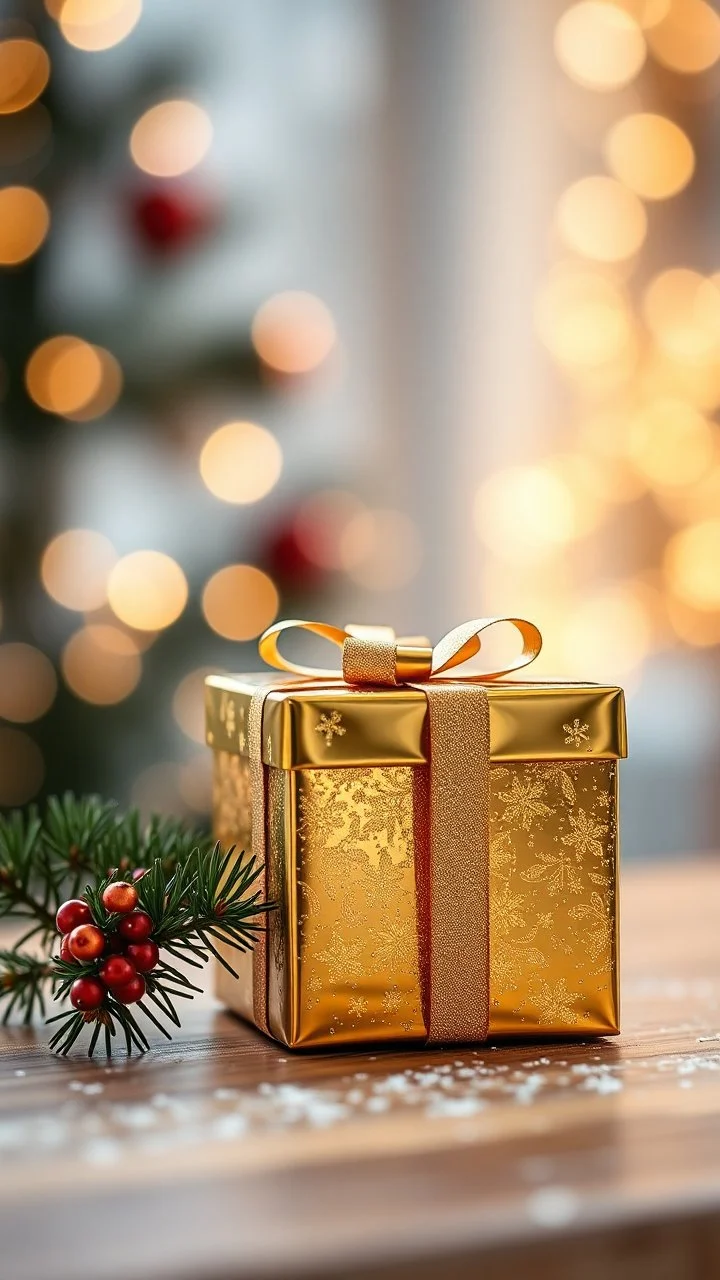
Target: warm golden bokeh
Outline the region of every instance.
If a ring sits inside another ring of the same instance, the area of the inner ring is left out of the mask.
[[[646,606],[636,591],[625,583],[598,591],[582,599],[574,600],[563,623],[564,669],[571,675],[608,682],[623,681],[642,664],[650,651],[652,639],[652,627]]]
[[[347,523],[340,538],[339,549],[341,563],[351,580],[370,591],[390,591],[398,589],[412,580],[418,574],[423,558],[422,540],[418,528],[407,514],[394,510],[362,510]]]
[[[113,567],[108,578],[107,595],[110,606],[117,617],[129,626],[142,631],[159,631],[174,623],[184,610],[188,596],[188,584],[182,569],[170,556],[156,550],[140,550],[122,557]]]
[[[205,688],[204,683],[207,676],[219,673],[217,667],[202,667],[188,673],[179,683],[174,692],[172,702],[173,717],[184,734],[195,742],[205,743]]]
[[[176,99],[159,103],[144,113],[134,126],[130,140],[131,156],[138,167],[149,174],[164,178],[175,177],[192,169],[205,157],[212,140],[212,125],[206,112],[197,104],[188,100]]]
[[[53,703],[57,689],[57,681],[54,668],[48,657],[34,646],[24,643],[0,643],[0,718],[18,723],[27,723],[37,720],[47,713]]]
[[[233,641],[248,641],[258,636],[276,619],[279,603],[278,593],[271,579],[263,572],[254,566],[246,564],[233,564],[218,570],[208,581],[202,594],[202,609],[208,625],[221,636]]]
[[[633,415],[628,425],[627,444],[628,455],[641,475],[653,486],[672,487],[692,484],[707,474],[716,458],[716,443],[713,429],[705,417],[694,407],[681,401],[667,398],[654,401],[646,405]]]
[[[71,529],[56,535],[46,547],[41,560],[41,578],[46,591],[58,603],[69,609],[83,612],[99,608],[106,602],[108,577],[117,560],[116,552],[110,541],[99,532],[85,529]]]
[[[699,74],[713,66],[720,58],[720,17],[706,0],[672,0],[666,15],[648,31],[647,38],[654,57],[660,62],[674,71],[686,74]]]
[[[681,602],[695,609],[703,611],[720,611],[720,518],[714,518],[693,524],[673,535],[667,545],[664,557],[664,569],[668,586]]]
[[[643,30],[648,30],[663,20],[669,12],[673,0],[604,0],[602,2],[623,10],[633,17]]]
[[[122,376],[117,362],[109,352],[72,335],[59,335],[40,344],[30,357],[25,370],[25,379],[28,392],[37,405],[46,411],[78,421],[85,421],[98,416],[107,411],[117,401],[122,385]]]
[[[635,340],[631,314],[624,292],[618,284],[589,267],[569,262],[558,264],[551,272],[537,299],[536,308],[536,323],[540,337],[558,362],[571,368],[595,370],[634,354]]]
[[[559,19],[555,33],[555,50],[559,63],[570,78],[584,87],[598,91],[614,91],[633,81],[643,66],[646,55],[646,45],[640,26],[629,13],[599,0],[582,0],[566,10]]]
[[[687,186],[693,176],[695,165],[694,149],[686,133],[676,124],[664,116],[645,111],[626,116],[617,122],[609,131],[605,144],[605,157],[611,172],[623,183],[644,200],[662,200],[673,196]]]
[[[93,350],[100,364],[100,377],[95,392],[78,408],[66,411],[63,416],[74,422],[86,422],[101,417],[112,409],[120,397],[123,386],[122,370],[116,358],[108,350],[94,345]]]
[[[50,61],[44,48],[34,40],[26,39],[0,39],[0,114],[7,114],[23,110],[37,99],[47,85],[50,74]]]
[[[586,257],[607,263],[622,261],[634,255],[640,248],[647,233],[647,216],[641,200],[624,185],[605,175],[593,175],[579,180],[564,192],[558,204],[556,219],[560,236],[568,248]]]
[[[70,44],[84,51],[100,51],[113,47],[124,39],[134,28],[142,15],[142,0],[63,0],[57,6],[56,17],[62,34]]]
[[[61,657],[61,670],[66,683],[76,696],[90,703],[103,706],[119,703],[129,696],[138,685],[142,671],[141,659],[132,638],[119,628],[101,624],[91,624],[76,631],[66,644]]]
[[[45,767],[42,754],[36,742],[24,731],[0,725],[0,806],[7,807],[21,806],[33,799],[41,789],[45,775]]]
[[[274,436],[264,428],[250,422],[231,422],[215,430],[206,441],[201,452],[199,465],[202,478],[210,492],[219,499],[233,504],[248,504],[260,500],[276,485],[282,471],[282,451]]]
[[[11,266],[25,261],[39,249],[46,237],[50,223],[50,214],[46,202],[38,192],[25,186],[9,186],[0,189],[0,265]]]
[[[252,324],[252,339],[256,352],[265,365],[279,373],[289,375],[307,374],[320,366],[326,360],[336,343],[336,331],[331,313],[320,299],[307,292],[284,292],[271,297],[258,309]]]
[[[548,467],[539,465],[510,467],[493,473],[481,486],[475,502],[475,525],[481,539],[500,559],[534,565],[552,555],[574,538],[576,531],[576,512],[573,494],[565,481]]]
[[[643,311],[646,322],[662,350],[678,360],[702,361],[706,357],[716,360],[720,357],[720,290],[715,282],[688,268],[671,268],[660,273],[648,284],[643,301]]]

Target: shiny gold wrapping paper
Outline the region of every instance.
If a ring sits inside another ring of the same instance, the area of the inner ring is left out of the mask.
[[[288,691],[277,696],[266,722],[269,894],[279,904],[269,917],[269,1026],[273,1035],[287,1045],[312,1047],[426,1039],[418,950],[420,904],[416,881],[416,808],[423,784],[422,737],[417,718],[423,699],[412,691]],[[626,752],[622,691],[595,686],[513,686],[491,689],[490,848],[490,1036],[611,1034],[618,1030],[617,898],[617,757]],[[208,688],[208,737],[215,750],[215,830],[222,842],[250,848],[252,798],[243,738],[252,678],[217,677]],[[252,1022],[252,956],[232,956],[239,981],[218,970],[218,993],[225,1003]],[[348,727],[364,724],[364,748]],[[525,752],[527,758],[512,758],[511,750]]]

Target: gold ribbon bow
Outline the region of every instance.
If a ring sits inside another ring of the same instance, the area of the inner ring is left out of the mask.
[[[259,640],[259,655],[271,666],[299,677],[298,687],[319,683],[392,686],[406,684],[422,690],[428,702],[428,770],[413,769],[419,949],[423,1001],[429,1042],[482,1041],[487,1037],[489,1018],[489,777],[490,754],[489,705],[484,684],[529,665],[541,651],[542,637],[536,625],[519,618],[474,619],[449,631],[433,649],[423,637],[396,639],[392,628],[349,626],[346,630],[319,622],[288,620],[273,625]],[[253,853],[265,864],[266,832],[265,770],[262,761],[262,723],[264,703],[273,686],[264,685],[252,697],[248,725],[248,745],[253,777]],[[465,675],[461,683],[450,673],[482,651],[482,635],[501,622],[513,625],[523,639],[522,653],[500,669]],[[286,659],[279,649],[279,637],[293,628],[313,633],[342,648],[342,670],[307,667]],[[253,964],[254,1014],[256,1023],[267,1033],[267,933],[255,947]]]

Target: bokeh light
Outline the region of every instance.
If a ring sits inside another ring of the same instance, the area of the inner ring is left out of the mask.
[[[646,606],[636,591],[628,584],[618,584],[599,591],[583,599],[573,601],[565,619],[563,640],[565,669],[579,677],[608,681],[625,680],[630,673],[640,666],[650,652],[652,641],[652,627]]]
[[[9,186],[0,189],[0,265],[14,265],[26,260],[40,248],[47,234],[50,223],[50,214],[46,202],[38,192],[25,186]]]
[[[538,297],[536,307],[536,325],[541,338],[555,359],[562,365],[591,370],[617,361],[634,351],[634,332],[629,308],[623,291],[617,284],[599,272],[575,263],[560,263],[552,270]]]
[[[49,595],[65,608],[82,612],[99,608],[106,602],[108,577],[117,560],[116,552],[110,541],[101,533],[86,529],[71,529],[58,534],[49,542],[42,555],[40,571],[43,584]]]
[[[487,478],[480,488],[475,502],[474,515],[477,532],[484,543],[501,559],[529,564],[536,563],[555,553],[576,535],[575,506],[572,493],[566,482],[546,466],[511,466],[498,471]]]
[[[715,438],[710,424],[696,408],[684,402],[668,398],[655,401],[642,407],[632,418],[629,424],[627,443],[628,454],[636,467],[651,485],[675,487],[690,484],[698,480],[710,470],[716,455]]]
[[[77,337],[66,335],[59,335],[40,344],[30,357],[25,370],[25,379],[28,392],[37,405],[46,411],[78,421],[84,421],[106,412],[116,400],[121,390],[122,379],[118,364],[110,353]]]
[[[221,636],[234,641],[248,641],[258,636],[276,619],[279,603],[278,593],[270,577],[255,566],[244,564],[235,564],[226,566],[213,574],[205,586],[202,597],[202,609],[208,625]]]
[[[282,469],[282,452],[275,438],[267,429],[250,422],[232,422],[220,427],[211,434],[202,449],[199,462],[201,476],[208,489],[218,498],[229,503],[248,504],[262,499],[277,483]]]
[[[21,111],[35,101],[46,87],[50,74],[50,61],[44,48],[34,40],[24,39],[0,39],[0,115]]]
[[[176,561],[164,553],[153,550],[140,550],[122,557],[113,567],[108,578],[107,595],[110,606],[117,617],[129,626],[141,631],[157,631],[168,627],[174,623],[184,610],[188,596],[188,584],[184,573]]]
[[[23,805],[32,799],[39,791],[44,781],[45,771],[43,756],[36,742],[24,731],[0,725],[0,806],[11,807]]]
[[[648,31],[648,42],[656,60],[676,72],[687,74],[697,74],[705,71],[716,63],[720,57],[720,17],[706,0],[672,0],[665,16]]]
[[[70,44],[84,51],[100,51],[113,47],[124,39],[135,27],[142,14],[142,0],[62,0],[56,16],[61,33]]]
[[[645,481],[627,461],[628,414],[605,409],[591,414],[579,423],[579,442],[588,455],[592,465],[591,481],[597,492],[608,503],[630,502],[641,496],[647,488]]]
[[[207,676],[218,673],[218,667],[202,667],[188,673],[179,683],[174,692],[172,702],[172,711],[174,719],[184,734],[192,740],[199,743],[205,743],[205,680]]]
[[[697,647],[708,647],[720,644],[720,611],[715,613],[698,610],[670,594],[666,601],[668,617],[672,628],[676,636],[685,643]]]
[[[680,601],[700,611],[720,611],[720,518],[715,518],[690,525],[673,535],[666,546],[664,557],[664,570],[668,586]]]
[[[284,292],[271,297],[258,309],[252,324],[252,340],[256,351],[263,363],[276,372],[288,375],[301,375],[309,373],[323,364],[336,344],[336,331],[331,313],[320,299],[307,292]]]
[[[641,112],[626,116],[617,122],[609,131],[605,144],[605,157],[611,171],[621,182],[645,200],[662,200],[675,195],[690,183],[695,167],[695,156],[691,141],[679,126],[667,118],[658,114]]]
[[[101,624],[92,624],[83,627],[71,636],[64,648],[61,658],[61,668],[66,684],[77,697],[89,703],[102,706],[113,705],[122,701],[130,695],[138,685],[142,670],[141,660],[136,646],[130,636],[120,628]]]
[[[130,140],[130,153],[136,165],[148,174],[164,178],[175,177],[192,169],[205,157],[212,140],[212,125],[207,113],[198,105],[190,101],[178,99],[160,103],[146,111],[133,128]]]
[[[560,198],[557,211],[557,225],[559,233],[567,247],[583,256],[605,262],[617,262],[629,258],[639,250],[645,238],[647,230],[647,216],[641,200],[624,185],[605,175],[592,175],[580,180],[567,189]]]
[[[715,281],[687,268],[671,268],[658,274],[647,287],[643,300],[644,317],[656,340],[664,351],[681,360],[701,360],[707,356],[716,357],[720,351],[720,292]]]
[[[57,689],[57,680],[53,666],[48,657],[34,646],[24,643],[0,643],[0,717],[20,724],[34,721],[45,715],[53,703]]]
[[[363,510],[351,519],[344,528],[339,545],[341,565],[354,582],[370,591],[392,591],[410,582],[418,574],[423,558],[421,537],[417,526],[406,513],[391,510]]]
[[[562,13],[555,30],[555,50],[559,63],[570,78],[584,87],[598,91],[614,91],[630,83],[642,68],[646,55],[646,45],[640,26],[628,12],[599,0],[582,0]]]

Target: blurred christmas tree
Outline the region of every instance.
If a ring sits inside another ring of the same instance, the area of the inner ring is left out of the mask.
[[[316,76],[317,49],[307,33],[335,34],[348,57],[358,23],[344,31],[322,5],[310,4],[292,72],[277,39],[293,10],[217,0],[211,11],[187,0],[168,6],[152,0],[13,0],[0,21],[0,256],[2,391],[0,438],[5,482],[0,493],[0,605],[0,805],[18,805],[46,791],[98,790],[148,807],[205,813],[209,799],[209,764],[202,743],[202,681],[207,669],[254,666],[254,639],[279,613],[328,609],[315,597],[331,588],[344,530],[364,516],[361,502],[342,487],[354,450],[334,427],[342,383],[335,321],[322,295],[332,266],[306,266],[301,237],[310,197],[303,159],[337,153],[358,105],[358,76]],[[322,194],[326,214],[348,195],[329,186]]]

